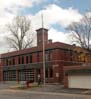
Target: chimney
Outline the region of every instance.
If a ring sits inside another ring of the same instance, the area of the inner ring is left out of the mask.
[[[52,39],[49,39],[48,42],[50,45],[52,43]]]

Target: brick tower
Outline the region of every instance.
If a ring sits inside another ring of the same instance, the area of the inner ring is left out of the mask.
[[[44,44],[43,43],[43,30],[44,32],[44,40],[46,45],[48,42],[48,29],[42,28],[39,29],[35,31],[37,31],[37,46],[40,45]]]

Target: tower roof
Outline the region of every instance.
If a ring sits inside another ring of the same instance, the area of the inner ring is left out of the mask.
[[[38,31],[43,30],[43,29],[47,31],[49,30],[45,28],[40,28],[35,31]]]

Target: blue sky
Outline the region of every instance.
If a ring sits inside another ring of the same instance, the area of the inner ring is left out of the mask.
[[[71,7],[75,9],[77,9],[82,13],[84,13],[88,10],[89,11],[91,11],[91,0],[56,0],[59,2],[55,4],[57,4],[62,7],[66,8]]]
[[[24,8],[21,12],[22,15],[27,15],[31,13],[34,15],[38,12],[42,10],[49,5],[55,4],[56,5],[64,9],[66,9],[70,8],[75,9],[79,11],[79,13],[84,14],[88,11],[89,12],[91,11],[91,7],[90,3],[91,5],[91,0],[45,0],[45,1],[39,4],[37,4],[32,7],[28,7]],[[66,30],[62,27],[60,27],[60,25],[56,23],[51,25],[54,29],[55,28],[60,31],[60,30],[64,32]]]
[[[36,29],[41,28],[41,13],[43,13],[44,19],[44,27],[49,29],[49,39],[53,39],[53,41],[58,41],[68,43],[70,43],[68,39],[69,33],[64,29],[67,27],[73,22],[78,22],[83,16],[87,11],[90,12],[91,12],[91,0],[8,0],[8,3],[7,0],[2,0],[4,1],[0,1],[0,37],[1,35],[0,44],[1,48],[0,53],[6,52],[7,50],[7,43],[5,41],[4,37],[9,35],[5,29],[5,25],[12,21],[13,18],[18,15],[23,15],[29,17],[31,21],[32,28],[32,32],[35,32]]]
[[[31,8],[26,8],[28,11],[25,13],[30,13],[30,12],[34,14],[38,12],[38,11],[42,9],[46,6],[50,4],[55,4],[63,8],[67,8],[71,7],[75,9],[78,9],[80,13],[84,14],[85,12],[90,11],[91,11],[91,0],[45,0],[45,3],[34,6]]]

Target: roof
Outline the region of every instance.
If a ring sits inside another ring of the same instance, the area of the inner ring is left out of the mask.
[[[47,31],[48,31],[48,29],[42,28],[38,29],[35,31],[39,31],[43,29]]]
[[[31,53],[39,51],[42,51],[43,49],[44,48],[40,45],[41,46],[31,47],[33,48],[28,48],[23,50],[10,52],[2,54],[1,53],[1,58],[7,57],[14,56],[22,54]],[[57,48],[68,49],[72,49],[74,47],[71,45],[59,42],[53,42],[55,43],[50,43],[45,45],[45,50]]]
[[[81,69],[77,70],[69,70],[66,72],[69,76],[70,75],[77,74],[75,75],[80,74],[91,74],[91,69]]]
[[[91,63],[89,66],[87,65],[74,66],[70,66],[64,67],[64,70],[65,74],[72,75],[77,74],[75,75],[80,74],[91,74]]]

